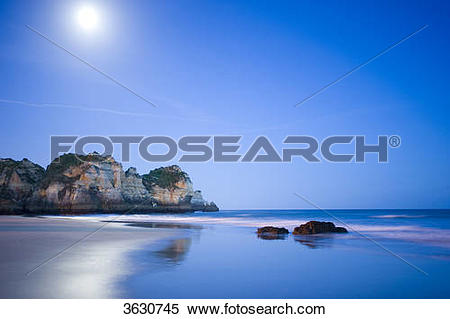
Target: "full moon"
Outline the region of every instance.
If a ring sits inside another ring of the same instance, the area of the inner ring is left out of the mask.
[[[98,13],[96,9],[94,7],[86,5],[79,8],[76,14],[76,19],[79,25],[83,30],[88,31],[93,31],[98,28],[99,18]]]

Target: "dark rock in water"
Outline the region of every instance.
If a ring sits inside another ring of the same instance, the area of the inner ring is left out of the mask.
[[[265,240],[285,240],[287,236],[287,234],[283,234],[269,233],[261,233],[257,235],[258,237],[259,238]]]
[[[285,239],[285,234],[286,236],[289,232],[286,228],[282,228],[270,226],[266,226],[257,229],[257,233],[259,238],[269,240],[281,239]]]
[[[337,227],[331,222],[310,221],[305,224],[300,225],[300,226],[295,228],[293,232],[294,235],[305,235],[323,233],[347,233],[346,229],[342,227]]]
[[[260,234],[266,233],[267,234],[288,234],[289,232],[286,228],[282,228],[270,226],[266,226],[257,229],[257,233]]]
[[[264,227],[258,228],[257,231],[258,234],[265,233],[282,234],[288,234],[289,232],[286,228],[282,228],[270,226],[266,226]]]

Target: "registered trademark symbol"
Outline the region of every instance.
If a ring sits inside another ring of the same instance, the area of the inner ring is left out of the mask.
[[[400,146],[401,142],[401,140],[399,136],[394,135],[389,137],[389,145],[394,148],[396,148]]]

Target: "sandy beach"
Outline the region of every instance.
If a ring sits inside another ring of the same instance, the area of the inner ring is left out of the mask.
[[[109,298],[120,297],[124,293],[114,284],[132,272],[134,266],[125,260],[126,255],[139,248],[169,237],[171,233],[170,229],[162,229],[139,227],[129,227],[123,224],[115,223],[109,223],[99,231],[58,255],[62,251],[80,239],[99,228],[103,223],[92,221],[59,218],[55,219],[13,216],[0,216],[0,288],[0,298]],[[33,271],[31,271],[56,254],[57,256]]]

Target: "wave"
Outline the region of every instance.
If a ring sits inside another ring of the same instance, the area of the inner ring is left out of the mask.
[[[99,221],[109,221],[113,220],[119,222],[165,222],[180,223],[222,225],[227,225],[251,227],[259,227],[268,225],[281,227],[296,227],[311,220],[311,218],[303,219],[292,219],[280,218],[275,216],[259,217],[250,218],[245,216],[220,217],[216,216],[186,215],[160,214],[151,215],[141,214],[123,215],[123,216],[104,214],[96,215],[70,216],[44,216],[48,218],[57,218]],[[403,225],[375,225],[348,223],[343,223],[330,219],[337,226],[343,226],[355,231],[370,232],[383,232],[406,231],[421,231],[423,227]]]
[[[101,222],[113,220],[119,222],[160,222],[197,224],[212,225],[225,225],[251,227],[272,226],[292,228],[307,222],[312,219],[284,219],[276,217],[262,217],[252,218],[236,216],[230,217],[204,216],[194,216],[161,214],[153,215],[137,214],[120,216],[114,215],[101,214],[97,215],[69,216],[46,216],[49,218],[65,218],[82,220],[103,221]],[[348,228],[349,230],[365,232],[389,232],[410,231],[414,232],[425,231],[423,227],[403,225],[375,225],[348,223],[344,224],[333,220],[334,224]]]
[[[119,222],[165,222],[180,223],[228,225],[250,227],[259,227],[269,225],[281,227],[295,227],[307,222],[309,220],[293,219],[282,219],[275,217],[250,218],[246,217],[225,217],[203,216],[170,215],[151,215],[137,214],[120,216],[114,215],[100,214],[98,215],[68,216],[44,216],[47,218],[64,218],[81,220],[104,221],[113,220]]]
[[[424,218],[428,216],[424,215],[414,215],[400,214],[398,215],[381,215],[369,216],[372,218],[387,218],[385,219],[394,218]]]
[[[290,230],[306,222],[311,219],[282,219],[275,216],[252,218],[245,216],[234,216],[226,217],[198,215],[194,216],[190,215],[175,215],[165,214],[151,215],[137,214],[120,216],[99,214],[99,215],[67,216],[46,216],[49,218],[61,218],[82,220],[100,222],[106,221],[143,223],[148,222],[157,222],[181,224],[213,225],[232,226],[255,228],[269,225],[279,227],[285,227]],[[414,225],[373,225],[361,223],[341,223],[333,221],[336,225],[345,227],[358,238],[357,233],[361,233],[373,238],[399,240],[406,241],[428,245],[450,248],[450,230],[446,229],[433,228]]]

